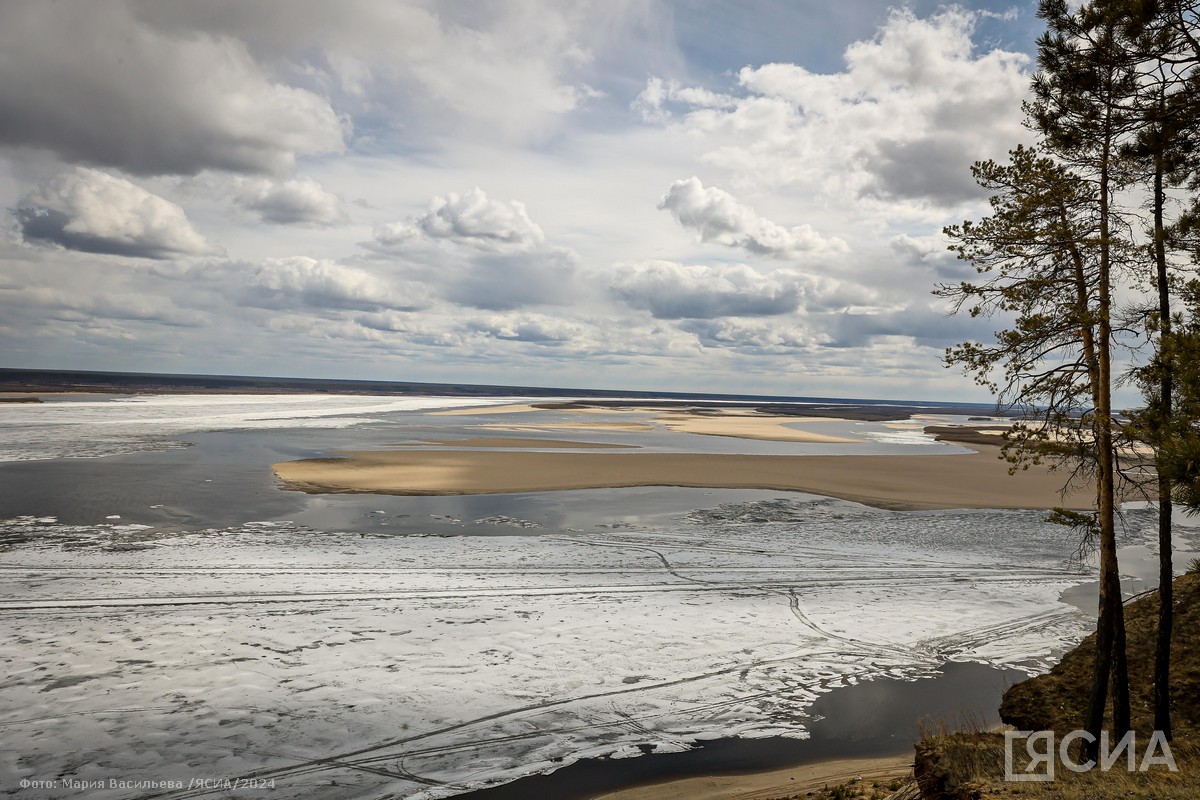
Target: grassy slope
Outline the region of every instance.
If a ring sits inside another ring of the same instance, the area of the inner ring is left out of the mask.
[[[1066,655],[1050,672],[1015,685],[1006,692],[1000,711],[1002,720],[1018,729],[1068,731],[1083,727],[1087,693],[1091,683],[1094,653],[1094,633]],[[1177,736],[1190,737],[1200,733],[1200,574],[1191,573],[1176,580],[1171,677],[1173,723]],[[1147,735],[1153,728],[1153,668],[1159,606],[1157,591],[1129,604],[1126,609],[1127,648],[1130,671],[1131,712],[1136,730]]]
[[[1012,783],[1003,780],[1003,736],[997,733],[965,732],[929,734],[917,747],[917,773],[927,800],[1012,796],[1048,800],[1149,800],[1194,800],[1200,797],[1200,574],[1190,573],[1175,581],[1175,614],[1171,678],[1174,738],[1171,747],[1181,772],[1173,774],[1158,766],[1147,773],[1129,773],[1121,769],[1078,774],[1059,768],[1054,783]],[[1060,735],[1082,727],[1092,671],[1095,638],[1091,636],[1070,652],[1049,673],[1015,685],[1006,692],[1001,709],[1002,720],[1020,730],[1054,730]],[[1153,725],[1153,661],[1157,633],[1158,593],[1154,592],[1127,605],[1126,616],[1133,721],[1139,736],[1139,758],[1144,753]]]

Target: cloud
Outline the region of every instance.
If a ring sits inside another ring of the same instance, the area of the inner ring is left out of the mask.
[[[754,254],[780,258],[792,258],[805,253],[846,251],[848,247],[842,239],[822,237],[808,225],[786,228],[756,214],[753,209],[739,202],[733,195],[716,187],[705,188],[698,177],[675,181],[657,207],[669,211],[684,227],[697,230],[701,241],[717,243],[732,247],[740,247]]]
[[[612,280],[610,290],[614,297],[632,308],[649,311],[654,317],[661,319],[709,319],[734,316],[766,316],[787,314],[798,310],[804,294],[801,276],[783,270],[763,275],[745,265],[711,267],[699,265],[684,265],[663,260],[621,266]]]
[[[795,64],[775,63],[741,69],[738,75],[739,92],[730,106],[707,97],[691,100],[681,89],[657,90],[649,82],[643,100],[655,109],[673,101],[685,111],[676,123],[659,115],[660,124],[675,124],[707,145],[706,161],[732,171],[737,180],[760,187],[795,185],[810,187],[833,196],[846,194],[947,205],[978,199],[980,193],[968,177],[972,160],[1003,156],[1009,148],[1029,137],[1022,126],[1021,103],[1028,93],[1027,55],[996,49],[977,55],[971,40],[977,15],[958,7],[950,7],[924,20],[907,10],[894,10],[873,39],[854,43],[844,51],[845,71],[817,74]]]
[[[452,192],[443,197],[434,198],[427,212],[415,221],[415,227],[430,237],[483,248],[512,247],[520,249],[530,249],[543,245],[545,238],[543,230],[529,218],[525,205],[518,201],[502,201],[490,200],[484,191],[476,187],[464,195]]]
[[[442,148],[451,140],[472,139],[489,143],[543,141],[558,131],[567,116],[601,94],[588,83],[606,75],[593,64],[595,50],[637,23],[638,14],[629,14],[630,2],[591,2],[552,4],[521,2],[463,3],[394,2],[390,0],[344,0],[333,5],[319,0],[291,0],[285,3],[246,3],[239,0],[206,0],[202,4],[141,2],[135,6],[138,23],[174,38],[236,39],[274,74],[300,73],[296,81],[314,87],[356,118],[356,133],[371,143],[401,139]]]
[[[409,269],[438,290],[444,298],[461,305],[490,310],[509,310],[532,305],[559,305],[577,300],[579,258],[573,250],[548,244],[543,230],[530,218],[523,202],[490,199],[483,190],[476,188],[462,195],[453,192],[433,198],[426,212],[412,219],[380,226],[365,247],[410,265]]]
[[[875,151],[867,156],[866,167],[874,176],[874,182],[864,188],[864,192],[885,198],[912,198],[925,199],[941,205],[948,205],[986,197],[986,193],[974,180],[968,167],[977,157],[974,144],[955,135],[931,133],[924,138],[913,141],[880,140]]]
[[[180,207],[124,179],[93,169],[79,167],[59,175],[27,194],[16,209],[15,216],[26,242],[51,244],[76,251],[155,259],[165,259],[214,253],[215,249],[193,227]]]
[[[142,20],[123,2],[5,4],[0,30],[0,144],[45,149],[67,161],[119,168],[132,174],[195,174],[205,169],[255,173],[282,173],[292,170],[297,155],[337,152],[343,149],[343,123],[326,100],[314,92],[280,82],[251,56],[244,42],[234,37],[193,31],[165,33]]]
[[[973,266],[959,258],[949,250],[949,240],[940,233],[916,237],[905,234],[895,235],[889,242],[891,250],[899,257],[901,265],[920,270],[932,279],[958,281],[967,276],[972,276],[976,274]]]
[[[19,303],[24,309],[36,309],[38,315],[66,322],[81,323],[94,319],[155,323],[173,327],[198,327],[211,323],[211,318],[202,312],[178,307],[170,298],[130,291],[80,292],[44,287],[31,287],[17,291],[5,299],[12,304]]]
[[[676,80],[666,80],[656,77],[652,77],[647,80],[646,86],[630,105],[631,109],[637,112],[645,122],[663,122],[671,118],[672,114],[667,105],[676,104],[702,108],[726,109],[736,107],[736,99],[729,95],[716,93],[700,87],[686,87]]]
[[[330,261],[298,257],[266,259],[258,263],[218,262],[193,268],[192,274],[215,283],[220,291],[228,293],[240,305],[266,309],[359,310],[367,311],[392,310],[414,310],[424,306],[426,301],[417,290],[409,286],[409,292],[402,292],[385,280],[365,270]]]
[[[967,315],[949,315],[937,304],[928,301],[911,303],[906,308],[865,313],[846,311],[824,315],[814,320],[828,336],[830,346],[841,348],[856,348],[866,346],[877,340],[889,337],[900,337],[922,346],[934,347],[940,350],[962,341],[978,338],[988,330],[988,324]]]
[[[476,308],[492,310],[508,310],[534,305],[558,305],[569,304],[580,299],[576,289],[579,265],[577,256],[569,250],[562,248],[549,248],[532,253],[504,254],[484,254],[471,259],[464,267],[447,275],[444,296],[452,302]]]
[[[541,345],[558,345],[572,340],[580,335],[582,328],[578,325],[565,320],[540,315],[521,314],[517,315],[495,316],[470,320],[465,324],[466,329],[489,336],[496,339],[531,343]]]
[[[313,227],[328,227],[347,223],[348,216],[341,200],[338,196],[328,192],[316,181],[310,178],[300,178],[283,181],[275,181],[263,178],[240,180],[235,191],[235,203],[257,215],[264,223]]]
[[[776,14],[749,15],[649,0],[398,2],[90,0],[86,5],[15,0],[0,9],[0,189],[13,213],[0,223],[0,324],[10,360],[54,366],[266,373],[285,362],[295,374],[377,376],[400,371],[414,379],[645,388],[660,386],[788,393],[803,372],[805,392],[911,395],[977,391],[939,367],[940,347],[992,330],[942,315],[928,288],[971,272],[934,233],[948,223],[986,213],[966,166],[977,157],[999,157],[1022,137],[1019,103],[1028,82],[1028,62],[987,42],[1032,46],[1030,15],[1011,25],[955,9],[924,18],[851,4],[815,10],[768,0]],[[797,39],[779,19],[822,21]],[[87,256],[78,250],[145,257]]]
[[[702,320],[691,319],[679,323],[680,329],[695,335],[703,346],[711,348],[729,348],[751,355],[793,354],[798,350],[806,350],[821,342],[823,338],[813,334],[809,329],[793,324],[783,324],[772,321],[754,322],[748,324],[744,322],[724,319]]]

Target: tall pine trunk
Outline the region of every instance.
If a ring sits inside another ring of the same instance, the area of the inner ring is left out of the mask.
[[[1111,394],[1111,282],[1112,276],[1110,185],[1113,151],[1112,128],[1112,106],[1105,110],[1105,137],[1100,149],[1099,180],[1099,281],[1097,351],[1099,372],[1096,391],[1095,426],[1097,467],[1097,501],[1100,560],[1099,608],[1092,692],[1087,713],[1086,728],[1097,740],[1103,725],[1106,688],[1111,680],[1113,729],[1118,738],[1131,728],[1129,690],[1122,594],[1118,567],[1115,531],[1115,493],[1116,481],[1113,442]],[[1093,758],[1098,751],[1099,743],[1095,740],[1089,750]]]
[[[1173,622],[1172,481],[1159,470],[1158,478],[1159,529],[1158,533],[1159,555],[1159,615],[1155,659],[1154,690],[1154,728],[1163,733],[1168,741],[1172,738],[1169,679]],[[1160,376],[1159,386],[1160,424],[1165,429],[1173,413],[1173,376],[1174,356],[1163,350],[1168,347],[1171,330],[1171,304],[1165,247],[1164,204],[1164,167],[1161,151],[1156,156],[1153,205],[1154,219],[1154,248],[1159,306]]]

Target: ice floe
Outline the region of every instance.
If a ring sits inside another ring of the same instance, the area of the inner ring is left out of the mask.
[[[1035,512],[887,512],[838,501],[780,498],[697,509],[660,524],[519,536],[360,536],[265,519],[230,528],[172,532],[110,522],[68,526],[46,516],[5,520],[0,595],[6,680],[0,687],[0,719],[6,742],[0,765],[5,785],[55,775],[90,781],[126,778],[169,780],[222,776],[275,780],[274,797],[357,797],[375,792],[431,800],[593,756],[635,756],[651,744],[661,753],[720,736],[806,736],[806,711],[818,693],[871,678],[925,676],[945,661],[977,661],[1038,671],[1087,631],[1091,620],[1058,596],[1086,577],[1060,563],[1062,537]],[[524,526],[515,516],[471,520],[481,526]],[[117,790],[90,793],[95,798],[126,797]],[[165,796],[217,796],[185,791]]]

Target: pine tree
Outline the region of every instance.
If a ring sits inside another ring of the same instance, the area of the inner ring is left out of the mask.
[[[1119,737],[1131,728],[1130,707],[1123,606],[1117,558],[1115,519],[1117,477],[1112,400],[1112,289],[1115,277],[1118,221],[1114,195],[1129,184],[1118,150],[1138,125],[1131,108],[1138,91],[1138,58],[1122,45],[1119,27],[1128,17],[1131,2],[1093,3],[1072,11],[1064,0],[1041,0],[1038,15],[1047,22],[1047,32],[1038,40],[1038,73],[1033,81],[1034,99],[1027,109],[1035,129],[1054,156],[1095,188],[1097,236],[1087,244],[1097,260],[1096,350],[1097,368],[1094,417],[1098,547],[1100,559],[1100,598],[1092,689],[1084,727],[1097,739],[1101,731],[1109,686],[1111,680],[1113,729]]]
[[[1132,436],[1153,448],[1158,509],[1159,583],[1160,604],[1154,676],[1154,728],[1172,739],[1170,684],[1171,637],[1174,624],[1172,532],[1175,487],[1171,469],[1162,456],[1173,448],[1173,438],[1186,433],[1175,421],[1181,410],[1175,399],[1176,372],[1187,365],[1179,360],[1180,348],[1173,343],[1173,278],[1167,253],[1180,250],[1179,226],[1168,225],[1168,190],[1186,186],[1190,175],[1198,174],[1194,153],[1200,124],[1194,94],[1200,50],[1192,33],[1197,23],[1196,4],[1176,1],[1131,3],[1107,0],[1097,5],[1113,5],[1124,15],[1119,24],[1120,44],[1140,62],[1139,90],[1132,113],[1138,128],[1136,138],[1126,146],[1125,153],[1140,169],[1149,211],[1147,253],[1155,303],[1144,312],[1144,324],[1156,348],[1148,364],[1136,371],[1148,406],[1133,417]]]

